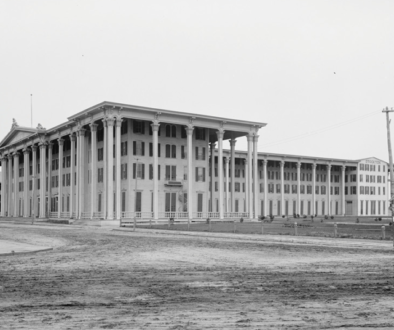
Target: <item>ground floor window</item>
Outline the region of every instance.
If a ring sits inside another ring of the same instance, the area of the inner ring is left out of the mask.
[[[322,215],[325,215],[325,201],[322,201]]]
[[[289,202],[287,199],[285,202],[285,215],[288,216],[289,214]]]
[[[271,199],[269,202],[269,211],[270,215],[273,215],[273,202]]]
[[[301,200],[301,210],[300,214],[303,215],[304,213],[304,202],[305,201]]]
[[[197,212],[203,212],[203,195],[202,193],[198,193],[197,196]]]
[[[121,207],[122,212],[125,212],[126,210],[126,192],[124,191],[122,191],[122,207],[121,205],[122,209]]]
[[[368,215],[368,201],[365,201],[366,208],[365,206],[366,211],[365,214]]]
[[[378,213],[380,216],[381,212],[381,201],[378,201]]]
[[[308,215],[311,215],[311,201],[308,201]]]
[[[294,199],[293,201],[293,214],[297,214],[297,205],[296,207],[297,203]]]
[[[363,215],[363,203],[364,205],[363,201],[360,201],[360,215]]]
[[[137,191],[136,193],[135,208],[135,212],[141,212],[142,208],[142,193],[141,191]]]
[[[102,195],[100,192],[98,195],[98,212],[101,212],[102,210]]]
[[[335,203],[335,214],[338,215],[339,215],[339,203],[337,200]]]
[[[239,212],[239,201],[237,198],[235,201],[235,212]]]
[[[318,201],[316,201],[315,204],[315,215],[319,214],[318,213]]]
[[[281,215],[281,203],[278,199],[277,204],[277,215]]]

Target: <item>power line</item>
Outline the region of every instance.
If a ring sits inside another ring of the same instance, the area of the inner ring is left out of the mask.
[[[375,115],[381,111],[375,111],[368,113],[339,123],[338,123],[330,125],[329,126],[314,130],[314,131],[304,133],[294,136],[290,137],[280,140],[265,144],[259,144],[259,146],[263,147],[279,145],[280,144],[294,141],[300,139],[312,136],[313,135],[321,133],[347,125],[355,122]]]

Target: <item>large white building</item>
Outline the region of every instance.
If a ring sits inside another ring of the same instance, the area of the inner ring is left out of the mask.
[[[92,219],[97,218],[108,220],[137,217],[157,219],[171,217],[191,219],[198,218],[245,218],[256,219],[261,215],[359,215],[388,215],[388,204],[389,196],[387,175],[388,171],[387,162],[374,158],[351,160],[262,153],[257,150],[259,130],[267,124],[157,109],[108,102],[104,102],[71,116],[65,123],[47,130],[39,125],[36,129],[21,127],[14,121],[11,130],[0,144],[0,151],[2,171],[1,186],[1,216],[30,217],[33,213],[41,217]],[[235,150],[237,139],[247,137],[248,148],[247,152]],[[230,150],[223,150],[223,140],[230,140]]]

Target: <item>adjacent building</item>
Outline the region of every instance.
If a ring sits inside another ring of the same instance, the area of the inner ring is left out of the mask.
[[[21,127],[14,121],[11,130],[0,144],[1,173],[1,216],[30,217],[34,214],[40,217],[117,220],[132,217],[159,219],[172,217],[189,219],[200,218],[245,218],[256,219],[262,215],[286,216],[291,215],[388,215],[388,197],[387,162],[374,158],[355,160],[336,159],[278,154],[268,154],[258,151],[259,130],[267,124],[261,123],[143,107],[109,102],[104,102],[71,116],[65,123],[46,130],[40,124],[36,129]],[[236,141],[241,138],[247,138],[247,151],[236,150]],[[223,150],[223,140],[230,140],[230,150]]]

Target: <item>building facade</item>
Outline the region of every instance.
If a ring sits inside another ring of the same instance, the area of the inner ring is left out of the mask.
[[[11,130],[0,144],[1,168],[1,216],[26,217],[37,216],[41,217],[116,220],[133,217],[159,219],[172,217],[189,219],[210,217],[220,219],[241,217],[255,219],[262,215],[284,216],[289,215],[388,215],[388,202],[389,198],[387,174],[388,168],[387,163],[374,158],[353,161],[347,160],[260,153],[257,149],[260,129],[267,124],[128,105],[109,102],[103,102],[70,117],[66,122],[48,130],[39,125],[36,129],[21,127],[14,121]],[[247,151],[239,151],[235,149],[237,139],[246,137],[248,144]],[[223,150],[223,140],[230,140],[230,150]]]

